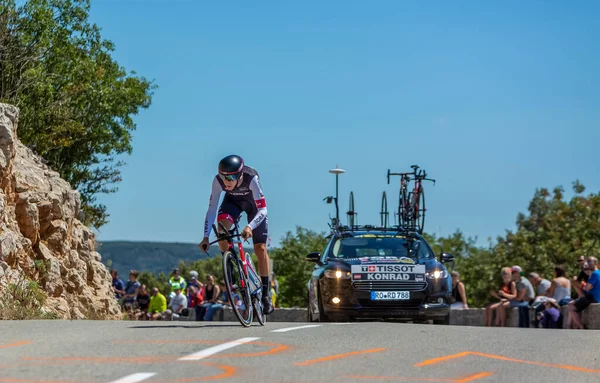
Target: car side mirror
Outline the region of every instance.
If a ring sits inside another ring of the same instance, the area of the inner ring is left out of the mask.
[[[449,253],[443,252],[441,255],[441,263],[447,263],[454,262],[454,255],[453,255]]]
[[[319,252],[311,252],[306,256],[305,260],[309,262],[312,262],[320,264],[321,253]]]

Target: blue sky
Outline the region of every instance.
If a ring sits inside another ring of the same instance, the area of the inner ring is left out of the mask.
[[[386,171],[408,171],[413,163],[424,167],[437,185],[426,184],[427,231],[446,236],[458,229],[482,243],[513,228],[517,214],[525,211],[536,187],[569,186],[579,178],[591,193],[600,189],[597,167],[600,136],[600,102],[599,3],[592,1],[567,2],[535,1],[522,2],[442,1],[327,1],[230,3],[198,1],[92,1],[91,20],[101,26],[103,37],[116,43],[115,59],[123,66],[158,83],[152,106],[136,117],[132,156],[127,156],[118,193],[99,196],[111,214],[110,222],[98,232],[98,240],[140,240],[200,242],[211,182],[220,158],[236,152],[260,172],[268,204],[270,231],[274,244],[297,225],[324,232],[334,208],[321,200],[335,191],[335,178],[327,172],[337,164],[347,172],[340,177],[341,212],[346,210],[349,191],[354,191],[359,223],[378,223],[381,192],[386,190],[391,210],[397,206],[398,178],[387,184]]]

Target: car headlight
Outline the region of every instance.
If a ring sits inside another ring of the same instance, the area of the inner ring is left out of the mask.
[[[428,272],[426,273],[426,277],[429,279],[437,279],[446,278],[448,275],[447,271],[443,270],[433,270],[435,271]]]
[[[330,269],[325,271],[324,275],[328,278],[339,279],[350,279],[350,272],[346,271],[336,270],[332,270]]]

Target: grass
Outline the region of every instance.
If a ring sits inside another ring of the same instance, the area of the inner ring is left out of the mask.
[[[0,288],[0,320],[15,320],[38,319],[57,319],[56,313],[51,312],[44,312],[43,307],[46,297],[44,293],[37,283],[22,276],[18,281],[11,283],[4,287]]]

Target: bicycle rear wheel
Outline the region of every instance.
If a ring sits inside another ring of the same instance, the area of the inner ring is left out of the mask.
[[[238,319],[243,326],[247,327],[251,325],[253,317],[253,309],[250,294],[250,287],[247,279],[243,271],[243,266],[240,260],[230,251],[226,251],[223,255],[223,269],[226,288],[232,309]],[[235,288],[233,285],[234,281],[236,284]]]
[[[402,188],[401,187],[399,199],[398,214],[399,226],[401,227],[405,227],[409,224],[408,209],[408,199],[406,193],[406,189]]]
[[[426,207],[425,209],[425,204],[424,189],[420,189],[419,192],[418,204],[415,210],[417,215],[415,219],[417,226],[417,230],[422,234],[424,229],[425,215]]]
[[[349,226],[352,227],[354,226],[355,220],[354,215],[355,217],[354,202],[354,198],[352,190],[350,193],[349,202],[349,209],[347,213],[349,220]]]
[[[381,213],[380,211],[381,219],[381,226],[385,228],[387,228],[389,212],[388,214],[387,201],[386,193],[387,192],[383,191],[382,198]]]

